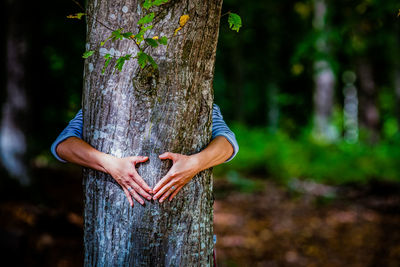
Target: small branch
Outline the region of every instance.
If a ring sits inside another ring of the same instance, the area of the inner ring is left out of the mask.
[[[225,13],[220,16],[222,19],[222,17],[231,13],[231,11],[229,11]]]
[[[91,16],[90,16],[79,2],[75,0],[70,0],[72,1],[83,11],[84,11],[86,16],[90,18],[94,18]],[[95,18],[96,22],[97,22],[103,26],[104,27],[112,31],[115,31],[115,29],[113,29],[110,27],[101,22],[102,21],[97,20],[97,18]]]
[[[72,0],[76,5],[84,11],[85,11],[85,10],[80,3],[75,0]]]
[[[132,39],[132,40],[139,50],[140,52],[141,50],[141,49],[139,45],[140,44],[136,44],[138,43],[134,40],[136,39]]]
[[[97,22],[103,26],[104,27],[112,31],[115,31],[115,29],[113,29],[110,27],[106,25],[100,21],[96,18],[95,17],[96,22]],[[87,15],[90,19],[92,17],[88,15]]]

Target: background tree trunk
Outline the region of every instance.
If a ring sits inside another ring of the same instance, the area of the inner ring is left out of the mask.
[[[0,154],[2,164],[10,175],[18,180],[23,185],[29,185],[31,181],[28,172],[28,165],[26,159],[26,155],[27,147],[26,140],[28,109],[27,89],[28,57],[28,38],[31,27],[31,23],[26,19],[29,15],[31,11],[28,4],[22,1],[11,0],[6,2],[6,15],[7,19],[6,28],[6,88],[5,99],[2,108],[0,131]]]
[[[149,66],[141,70],[136,61],[131,60],[125,64],[122,72],[113,74],[111,68],[101,75],[104,54],[137,53],[137,48],[132,41],[127,40],[111,43],[85,62],[83,100],[84,128],[83,139],[99,150],[120,157],[139,155],[149,156],[149,161],[138,168],[139,173],[152,188],[171,166],[170,162],[160,161],[158,155],[166,151],[185,154],[193,154],[203,149],[210,140],[213,96],[212,82],[222,0],[179,0],[165,4],[155,9],[156,15],[150,35],[171,36],[177,27],[181,15],[188,14],[191,18],[178,34],[170,39],[167,46],[147,50],[159,65],[158,71]],[[212,264],[213,243],[212,238],[212,208],[213,204],[211,170],[203,171],[187,184],[172,202],[146,202],[145,208],[137,203],[131,208],[121,188],[110,176],[88,169],[84,169],[85,213],[85,266],[208,266]],[[140,6],[141,1],[131,0],[89,0],[88,7],[87,48],[94,48],[112,32],[97,21],[116,29],[121,27],[128,31],[137,32],[136,24],[143,12]]]
[[[397,121],[398,127],[400,127],[400,65],[399,60],[395,60],[393,61],[394,67],[393,75],[394,83],[394,94],[396,99],[395,114]],[[394,44],[394,54],[393,58],[398,59],[400,58],[400,36],[399,38],[400,32],[400,26],[397,24],[395,24],[395,28],[396,36]]]
[[[352,71],[345,71],[342,77],[342,80],[344,84],[343,91],[344,104],[343,105],[344,139],[350,143],[354,143],[358,141],[359,132],[358,127],[358,98],[357,89],[355,86],[356,78],[356,74]]]
[[[379,140],[380,126],[380,118],[379,112],[376,101],[377,101],[377,90],[376,85],[374,79],[374,73],[373,68],[370,62],[365,58],[360,58],[357,63],[357,71],[359,79],[360,91],[360,98],[359,96],[360,103],[359,108],[360,106],[359,114],[360,112],[360,125],[366,128],[369,132],[370,136],[369,138],[371,142],[376,142]]]
[[[317,38],[315,46],[318,53],[318,58],[314,63],[314,80],[315,84],[314,101],[315,114],[314,123],[314,132],[316,137],[328,140],[336,139],[337,135],[334,129],[332,123],[333,102],[335,81],[335,76],[330,63],[327,59],[329,55],[329,50],[326,31],[327,5],[326,0],[314,0],[314,20],[313,22],[314,28],[319,34],[319,38]]]

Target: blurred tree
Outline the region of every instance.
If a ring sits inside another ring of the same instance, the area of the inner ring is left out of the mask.
[[[27,149],[26,134],[27,130],[28,106],[27,90],[28,86],[28,74],[29,36],[26,32],[30,32],[31,26],[31,22],[26,18],[30,15],[28,5],[24,1],[16,0],[6,1],[6,10],[5,15],[7,16],[6,31],[6,94],[2,109],[0,132],[0,152],[2,164],[11,176],[15,177],[22,185],[27,185],[31,182],[29,177],[26,153]]]
[[[396,102],[395,116],[397,120],[397,124],[399,128],[400,124],[400,60],[394,60],[394,70],[393,74],[394,78],[394,87]],[[400,24],[399,22],[395,24],[395,32],[396,38],[394,38],[394,41],[392,47],[394,47],[394,59],[399,59],[400,57]]]
[[[356,81],[356,74],[351,71],[344,71],[342,78],[344,85],[343,91],[344,101],[343,111],[344,115],[343,123],[344,127],[344,136],[345,140],[351,143],[354,143],[358,141],[358,133],[359,135],[358,126],[358,98],[357,89],[354,84]]]
[[[297,8],[298,2],[284,0],[284,1],[245,2],[236,0],[224,0],[223,14],[238,6],[245,23],[239,35],[229,30],[222,24],[217,54],[216,73],[214,82],[216,103],[220,105],[227,120],[240,121],[249,126],[263,126],[268,125],[270,129],[280,129],[295,135],[301,131],[300,125],[304,125],[308,123],[312,109],[312,82],[309,78],[310,72],[308,68],[310,59],[308,58],[302,62],[298,59],[292,60],[296,48],[309,32],[311,27],[310,18],[311,10],[308,4],[302,4]],[[308,52],[301,55],[302,59],[309,55]],[[294,71],[290,72],[293,66],[295,65]],[[281,15],[285,13],[285,20]],[[300,9],[301,15],[297,14]]]
[[[376,142],[380,139],[382,128],[386,121],[391,121],[396,109],[389,99],[395,99],[395,89],[390,94],[385,88],[395,88],[396,81],[396,69],[398,64],[395,60],[399,46],[397,29],[399,21],[396,17],[398,8],[398,2],[393,0],[387,0],[384,4],[379,0],[360,0],[356,1],[342,0],[334,1],[335,7],[332,11],[334,15],[333,23],[339,35],[339,41],[335,50],[340,61],[338,63],[340,69],[345,70],[349,69],[353,71],[357,74],[357,83],[359,103],[358,107],[359,122],[361,133],[370,141]],[[387,97],[389,93],[391,97]]]
[[[222,0],[200,0],[190,1],[182,0],[170,2],[155,8],[156,15],[149,36],[160,34],[170,36],[178,26],[180,16],[188,13],[190,20],[177,35],[170,38],[167,46],[160,46],[155,50],[145,49],[159,65],[159,70],[150,65],[141,70],[136,60],[127,61],[120,73],[108,68],[102,76],[105,54],[117,55],[126,51],[135,54],[138,46],[132,41],[109,42],[85,62],[83,102],[84,128],[83,138],[98,150],[120,157],[136,155],[149,155],[149,161],[139,167],[139,173],[152,188],[170,165],[159,160],[158,155],[166,151],[189,154],[199,151],[210,141],[213,94],[212,85],[217,41]],[[171,203],[149,203],[145,206],[136,205],[131,208],[119,185],[109,176],[86,168],[84,172],[85,204],[85,265],[152,266],[210,266],[213,260],[212,223],[212,183],[210,170],[202,172],[185,187]],[[88,4],[87,50],[95,48],[112,33],[110,28],[123,28],[135,31],[140,17],[145,11],[141,6],[142,1],[99,1],[91,0]]]
[[[321,138],[327,140],[332,140],[337,137],[332,124],[332,117],[334,97],[335,81],[335,75],[329,60],[330,56],[330,45],[328,42],[328,37],[327,14],[328,8],[325,0],[314,0],[314,16],[313,25],[318,37],[315,40],[315,47],[317,55],[314,64],[314,79],[315,83],[314,104],[315,111],[314,124],[314,133],[317,138]]]
[[[373,67],[371,63],[367,57],[363,57],[357,60],[357,71],[359,79],[360,87],[360,95],[359,99],[360,103],[359,107],[360,111],[360,124],[369,130],[370,137],[368,138],[373,142],[377,142],[379,137],[380,129],[380,125],[379,110],[377,106],[377,91],[376,84],[374,78],[374,72]]]

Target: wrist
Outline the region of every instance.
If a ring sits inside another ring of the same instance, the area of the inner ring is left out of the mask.
[[[196,173],[200,172],[206,169],[207,169],[207,163],[206,159],[203,154],[203,153],[200,152],[189,156],[190,157],[192,161],[194,166],[195,166]]]
[[[113,164],[112,163],[115,158],[115,157],[109,154],[103,153],[102,152],[99,158],[99,162],[100,170],[106,173],[111,175],[112,168]]]

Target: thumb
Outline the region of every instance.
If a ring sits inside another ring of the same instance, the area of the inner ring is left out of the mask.
[[[134,164],[147,161],[148,159],[148,157],[146,156],[135,156],[131,157],[131,159]]]

